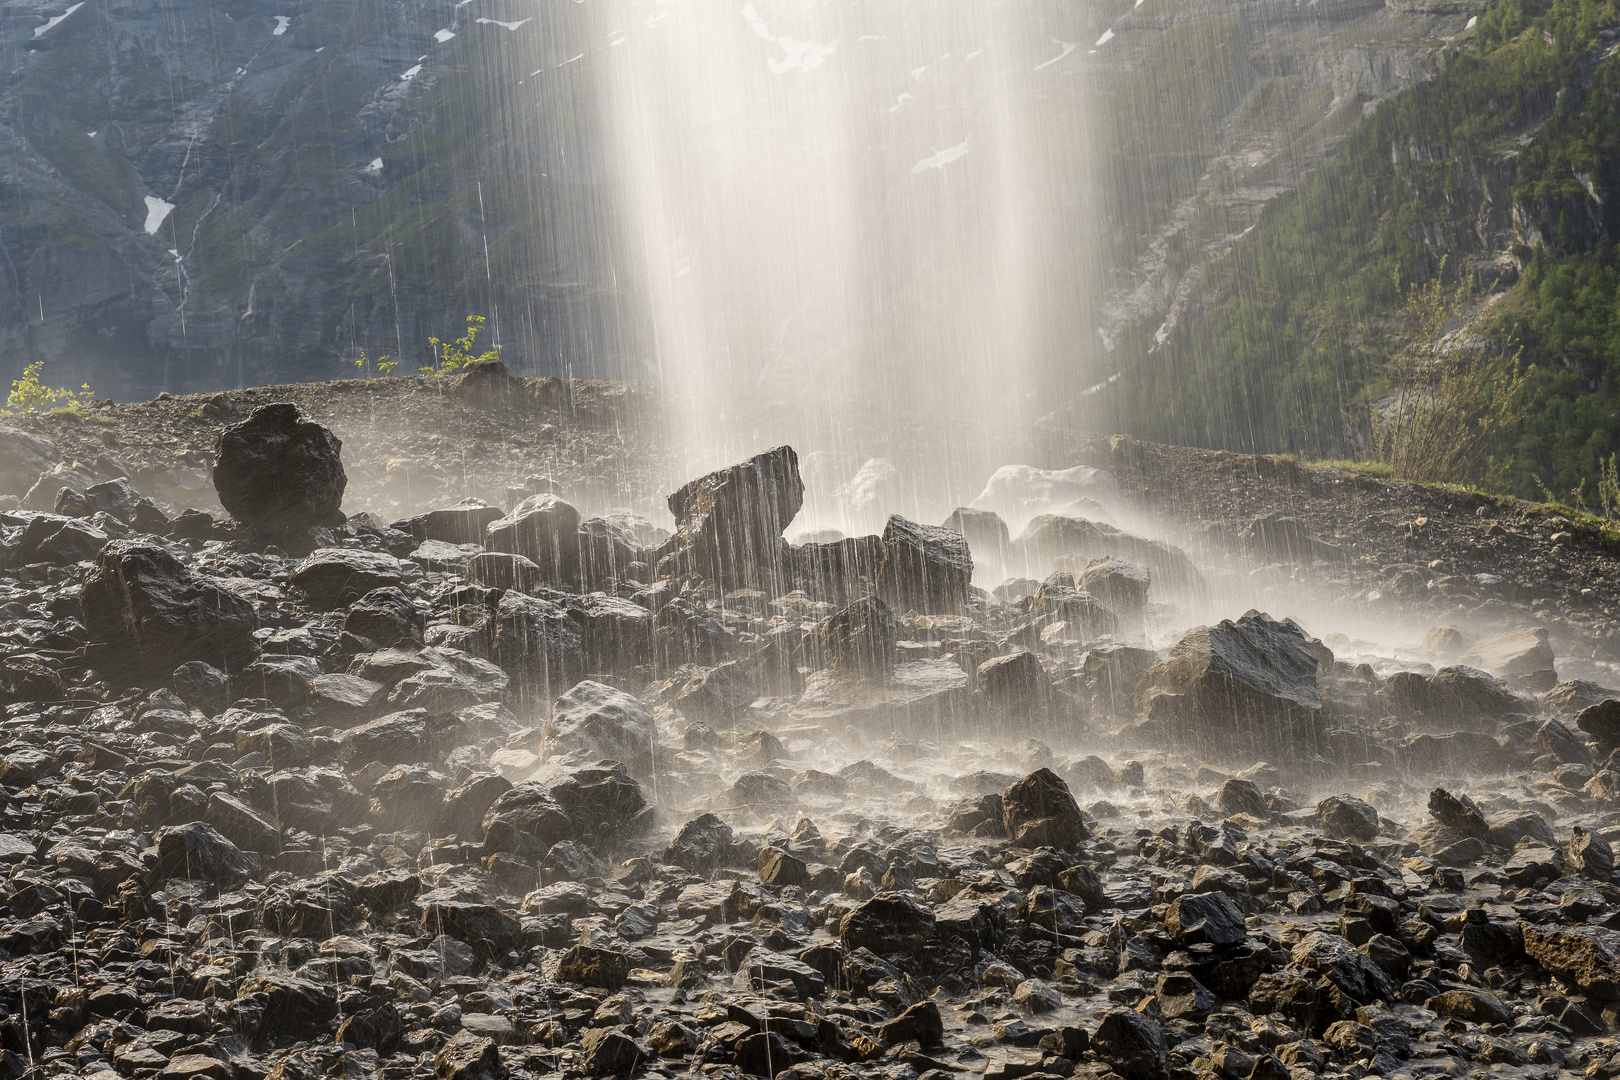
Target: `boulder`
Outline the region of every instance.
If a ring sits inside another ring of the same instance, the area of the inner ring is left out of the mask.
[[[674,571],[696,573],[717,582],[723,589],[763,588],[770,594],[779,593],[786,576],[787,545],[781,536],[803,505],[804,491],[796,453],[791,446],[780,446],[733,466],[713,472],[686,484],[669,496],[668,505],[677,522],[677,532],[669,544]]]
[[[824,542],[809,542],[791,550],[790,559],[792,583],[815,599],[843,607],[873,592],[885,549],[881,537],[869,535]]]
[[[1434,730],[1467,729],[1489,731],[1503,718],[1527,712],[1527,704],[1502,686],[1487,672],[1463,664],[1441,668],[1431,676],[1415,672],[1396,672],[1389,677],[1381,693],[1395,712]]]
[[[901,893],[882,893],[865,901],[842,917],[839,929],[840,940],[846,950],[866,949],[878,954],[902,952],[921,954],[934,933],[936,920],[934,913]]]
[[[1172,594],[1197,594],[1205,588],[1203,576],[1184,552],[1170,545],[1130,534],[1106,524],[1070,517],[1048,514],[1033,518],[1009,549],[1009,572],[1042,580],[1055,569],[1081,573],[1091,561],[1111,556],[1148,569],[1155,587]]]
[[[913,610],[922,613],[952,613],[961,611],[966,605],[973,572],[973,560],[963,534],[948,529],[922,525],[893,514],[889,519],[882,536],[884,555],[877,577],[878,594],[892,607],[901,611]]]
[[[1014,843],[1028,847],[1050,847],[1073,851],[1088,835],[1081,813],[1066,783],[1049,769],[1041,768],[1008,787],[1002,794],[1003,824],[1006,834]]]
[[[1579,826],[1574,826],[1567,847],[1567,859],[1571,869],[1602,882],[1610,882],[1613,878],[1616,863],[1611,845],[1601,836]]]
[[[1197,753],[1209,759],[1251,763],[1258,759],[1299,758],[1315,753],[1323,740],[1322,698],[1317,682],[1318,659],[1309,639],[1297,626],[1252,611],[1235,622],[1227,619],[1215,626],[1194,628],[1177,644],[1166,660],[1147,671],[1135,693],[1135,709],[1169,745]]]
[[[470,584],[492,589],[528,591],[544,583],[545,578],[539,566],[531,560],[521,555],[507,552],[484,552],[474,556],[467,562],[465,576]]]
[[[512,788],[499,795],[490,805],[482,818],[485,854],[509,852],[522,856],[541,856],[555,844],[573,838],[574,830],[571,819],[547,786],[531,781]]]
[[[1152,577],[1148,568],[1114,556],[1105,556],[1090,560],[1075,577],[1075,588],[1093,596],[1112,612],[1135,617],[1139,617],[1148,600]]]
[[[328,610],[350,604],[376,589],[399,586],[403,578],[403,568],[398,560],[386,553],[349,548],[322,548],[312,552],[295,566],[289,574],[289,583],[303,593],[313,607]]]
[[[41,474],[50,470],[59,460],[60,454],[56,447],[46,440],[11,427],[0,426],[0,496],[12,496],[20,499],[27,494]]]
[[[565,687],[571,686],[585,667],[582,629],[579,624],[561,604],[516,592],[507,592],[499,600],[495,614],[493,657],[511,678],[516,701],[542,708],[555,699]]]
[[[1603,1001],[1620,1000],[1620,961],[1595,930],[1585,927],[1537,926],[1527,922],[1523,926],[1524,949],[1527,955],[1544,969],[1560,976],[1593,997]]]
[[[1100,1060],[1107,1062],[1124,1080],[1158,1080],[1167,1075],[1164,1063],[1163,1037],[1158,1021],[1134,1009],[1112,1008],[1105,1014],[1090,1038],[1090,1048]]]
[[[346,613],[343,629],[348,633],[381,646],[418,645],[422,644],[426,620],[425,615],[417,609],[409,595],[398,587],[388,586],[369,591],[351,605]]]
[[[392,527],[412,535],[418,542],[435,541],[456,545],[483,545],[489,525],[505,516],[501,510],[477,499],[468,499],[452,506],[433,510],[421,515],[395,523]]]
[[[152,837],[158,853],[158,873],[161,878],[183,878],[202,879],[229,888],[242,884],[258,870],[258,860],[245,853],[213,827],[203,822],[194,821],[185,824],[161,829]]]
[[[1062,580],[1048,580],[1040,585],[1032,601],[1030,613],[1050,623],[1061,621],[1066,624],[1069,640],[1088,641],[1113,635],[1118,629],[1118,620],[1113,612],[1094,595]]]
[[[1379,832],[1379,817],[1375,808],[1365,801],[1346,794],[1329,796],[1317,804],[1317,819],[1325,833],[1331,837],[1367,841],[1375,839]]]
[[[638,561],[642,555],[641,547],[630,530],[608,517],[591,517],[580,523],[578,535],[580,588],[602,588],[619,579],[630,564]]]
[[[1021,718],[1030,712],[1046,708],[1050,698],[1050,681],[1036,654],[1026,650],[1019,650],[1009,654],[988,659],[979,664],[974,676],[979,693],[983,695],[985,705],[994,711],[1019,713]]]
[[[1604,750],[1620,747],[1620,700],[1606,699],[1582,709],[1576,717],[1576,725],[1582,731],[1593,737]]]
[[[559,586],[577,587],[579,572],[579,539],[580,517],[577,509],[554,494],[544,493],[525,498],[508,515],[492,522],[487,527],[484,544],[489,551],[520,555],[538,566],[543,582]]]
[[[866,596],[819,622],[804,644],[814,666],[831,668],[836,671],[864,675],[881,675],[891,670],[896,662],[897,630],[894,616],[888,604],[877,596]]]
[[[347,481],[340,457],[342,442],[296,403],[282,402],[256,408],[245,421],[224,428],[216,442],[213,481],[221,503],[231,516],[256,531],[273,532],[343,524],[341,505]]]
[[[609,759],[624,763],[632,773],[645,776],[652,772],[655,727],[651,711],[637,697],[604,684],[588,680],[579,682],[558,699],[545,729],[547,755],[579,753],[593,759]]]
[[[1165,930],[1182,947],[1206,943],[1220,947],[1235,944],[1246,937],[1244,915],[1227,894],[1219,890],[1182,895],[1171,903],[1165,915]]]
[[[970,556],[976,566],[1003,567],[1006,563],[1010,541],[1010,534],[1006,523],[995,511],[962,507],[955,510],[941,525],[942,529],[960,534],[968,545]]]
[[[223,671],[239,670],[252,654],[257,620],[251,603],[211,578],[195,573],[165,546],[150,540],[117,540],[104,546],[81,590],[81,609],[90,640],[103,645],[96,661],[100,667],[127,677],[168,677],[177,667],[191,661],[203,661]]]

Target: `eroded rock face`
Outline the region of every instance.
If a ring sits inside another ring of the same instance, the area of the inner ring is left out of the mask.
[[[1238,620],[1192,630],[1162,663],[1147,671],[1135,693],[1135,708],[1153,734],[1171,745],[1191,749],[1217,760],[1254,760],[1289,755],[1308,756],[1318,753],[1323,739],[1322,698],[1317,684],[1318,658],[1306,636],[1294,626],[1253,611]]]
[[[282,532],[343,523],[342,502],[347,480],[341,460],[341,441],[297,404],[282,402],[256,408],[246,420],[222,430],[215,450],[214,483],[221,503],[233,518],[260,532]]]

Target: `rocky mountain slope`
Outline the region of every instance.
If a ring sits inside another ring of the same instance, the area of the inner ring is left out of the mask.
[[[1543,1077],[1616,1074],[1620,808],[1620,675],[1591,612],[1612,615],[1614,555],[1578,524],[1539,519],[1534,507],[1253,458],[1074,436],[1045,466],[1001,471],[981,501],[1026,518],[1017,537],[985,506],[960,508],[946,529],[891,516],[881,535],[787,541],[808,494],[791,446],[673,486],[652,470],[674,531],[626,511],[583,514],[574,503],[644,497],[609,454],[628,409],[655,432],[654,401],[623,386],[516,379],[488,366],[455,380],[326,385],[160,400],[0,432],[8,482],[56,457],[116,451],[142,463],[213,441],[206,484],[232,516],[157,504],[101,457],[49,473],[0,513],[0,694],[0,1061],[12,1076],[514,1080],[543,1074],[924,1077],[1451,1076],[1465,1068]],[[430,416],[465,439],[500,439],[509,457],[400,491],[357,469],[381,430],[431,455]],[[504,508],[461,498],[547,456],[550,490],[513,490]],[[1370,616],[1367,638],[1306,631],[1355,610]],[[990,592],[970,584],[978,569],[1016,572]],[[356,509],[391,502],[408,514],[386,524]]]
[[[614,196],[597,67],[611,53],[598,8],[533,8],[508,0],[473,0],[472,5],[394,0],[144,4],[135,0],[79,5],[9,0],[0,9],[0,342],[14,367],[45,359],[57,385],[85,382],[120,401],[174,392],[333,377],[364,351],[423,362],[429,335],[449,338],[467,312],[487,313],[510,361],[530,373],[640,374],[649,351],[639,326],[645,309]],[[1032,51],[1024,99],[1034,114],[1074,112],[1072,141],[1093,140],[1096,154],[1074,154],[1073,202],[1095,205],[1083,254],[1062,271],[1086,294],[1100,261],[1109,281],[1098,319],[1107,340],[1129,323],[1180,310],[1190,271],[1250,226],[1260,205],[1295,186],[1338,142],[1366,104],[1433,73],[1439,51],[1474,9],[1447,4],[1279,4],[1271,0],[1189,5],[1170,0],[1024,5],[1010,15]],[[834,12],[815,15],[827,33],[870,50],[898,49]],[[909,53],[887,56],[872,89],[888,103],[920,60]],[[1206,206],[1214,182],[1226,193],[1219,224]],[[763,4],[764,14],[792,25],[797,9]]]

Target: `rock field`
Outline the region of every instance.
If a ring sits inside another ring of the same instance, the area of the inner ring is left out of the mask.
[[[807,498],[799,453],[783,445],[701,477],[673,477],[644,389],[516,378],[491,365],[455,379],[281,388],[99,408],[86,417],[19,417],[0,436],[0,1077],[497,1080],[533,1076],[1015,1078],[1620,1077],[1620,688],[1615,560],[1594,531],[1525,504],[1290,463],[1055,433],[1037,467],[1005,469],[939,525],[894,514],[873,536],[794,532]],[[640,513],[657,493],[673,530]]]

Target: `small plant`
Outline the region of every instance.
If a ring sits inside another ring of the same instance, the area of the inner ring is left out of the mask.
[[[11,390],[0,414],[10,415],[46,412],[63,416],[82,417],[91,405],[95,396],[88,383],[82,384],[79,390],[46,387],[40,377],[45,361],[37,361],[26,367],[21,377],[13,381]]]
[[[383,355],[373,362],[368,359],[366,352],[362,348],[359,358],[353,362],[355,367],[362,375],[367,377],[368,384],[371,380],[369,373],[374,364],[376,370],[385,376],[391,375],[397,366],[397,362],[391,360],[388,354]]]
[[[433,377],[442,377],[460,372],[472,364],[500,360],[500,345],[480,354],[473,353],[477,338],[486,320],[484,316],[468,315],[466,319],[467,328],[464,336],[448,344],[435,337],[429,339],[437,363],[419,368],[421,374]]]

